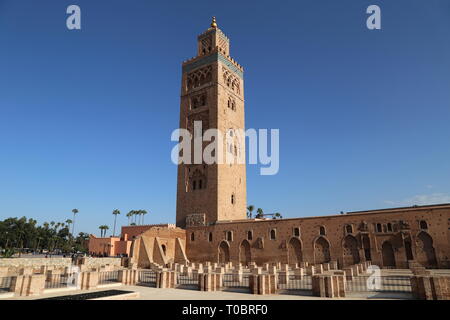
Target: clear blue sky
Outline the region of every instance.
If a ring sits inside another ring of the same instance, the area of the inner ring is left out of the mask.
[[[246,125],[252,128],[280,128],[280,172],[274,176],[259,176],[259,166],[248,166],[248,202],[269,212],[279,211],[286,217],[334,214],[338,212],[450,201],[450,0],[374,0],[236,1],[60,0],[0,0],[0,219],[23,215],[43,221],[63,221],[71,217],[71,208],[79,208],[76,231],[97,232],[99,224],[113,225],[112,209],[122,210],[119,223],[126,223],[125,213],[132,209],[148,209],[147,223],[175,222],[176,166],[170,161],[171,133],[178,126],[181,62],[196,54],[196,37],[209,26],[211,16],[216,15],[219,26],[231,40],[231,55],[245,67]],[[82,31],[70,31],[65,27],[66,9],[69,4],[78,4],[82,11]],[[366,27],[366,8],[373,3],[382,8],[382,31],[369,31]]]

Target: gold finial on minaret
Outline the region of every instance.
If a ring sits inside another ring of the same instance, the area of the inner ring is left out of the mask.
[[[211,27],[213,28],[217,28],[216,18],[214,17],[212,17]]]

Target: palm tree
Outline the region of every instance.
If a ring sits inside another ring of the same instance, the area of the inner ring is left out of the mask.
[[[133,215],[132,211],[129,211],[126,215],[126,216],[128,219],[128,225],[130,225],[130,219],[131,219]]]
[[[139,211],[137,210],[132,210],[133,212],[134,218],[134,222],[136,226],[137,224],[137,216],[139,215]]]
[[[107,225],[104,225],[104,237],[106,237],[106,231],[110,229],[109,228]]]
[[[260,208],[258,208],[257,211],[257,216],[256,214],[255,218],[263,218],[264,214],[262,209]]]
[[[278,212],[274,214],[274,219],[280,218],[281,219],[282,219],[282,215]]]
[[[115,210],[114,209],[112,213],[114,216],[114,223],[113,234],[113,238],[115,235],[116,223],[117,215],[121,214],[120,210],[116,209]]]
[[[249,205],[247,208],[248,212],[247,213],[247,218],[252,219],[252,213],[254,209],[254,206],[253,205]]]
[[[73,215],[72,230],[72,236],[74,236],[74,231],[75,221],[75,217],[78,212],[79,212],[78,209],[76,209],[76,208],[72,210]]]
[[[68,225],[69,231],[70,229],[70,225],[74,222],[70,219],[68,219],[64,222]]]
[[[140,223],[142,212],[142,210],[137,210],[135,211],[136,217],[136,221],[135,221],[138,226]]]
[[[102,239],[104,237],[106,237],[106,230],[107,230],[110,228],[106,225],[102,225],[100,226],[99,227],[100,231],[101,229],[101,235]]]
[[[142,210],[142,226],[144,223],[144,219],[146,214],[147,214],[149,213],[145,210]]]

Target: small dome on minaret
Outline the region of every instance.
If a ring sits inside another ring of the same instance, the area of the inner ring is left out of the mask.
[[[214,17],[212,17],[211,27],[213,28],[217,28],[216,18]]]

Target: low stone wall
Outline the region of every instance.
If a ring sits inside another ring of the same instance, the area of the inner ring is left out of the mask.
[[[4,258],[0,260],[0,273],[5,274],[8,272],[16,272],[23,268],[27,268],[38,269],[42,267],[51,267],[57,269],[68,267],[72,265],[72,258]],[[87,257],[82,259],[80,264],[85,266],[87,268],[99,268],[106,265],[121,267],[121,258],[99,258]]]
[[[121,258],[111,258],[113,257],[107,258],[101,258],[85,257],[84,260],[83,265],[85,265],[88,267],[99,267],[107,265],[114,266],[121,266]]]
[[[72,261],[71,258],[2,258],[0,261],[0,267],[10,267],[14,268],[29,267],[38,268],[42,266],[48,266],[63,267],[70,266]]]
[[[421,275],[416,275],[411,278],[411,283],[413,295],[416,299],[427,300],[450,300],[450,277],[441,276]]]

